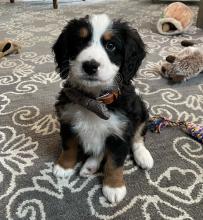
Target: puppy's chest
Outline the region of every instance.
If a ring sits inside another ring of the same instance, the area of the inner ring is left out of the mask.
[[[100,154],[104,149],[105,141],[108,136],[113,135],[123,138],[123,135],[127,125],[128,120],[126,116],[119,112],[110,112],[110,118],[107,120],[103,120],[93,113],[78,105],[73,104],[69,104],[65,106],[65,111],[63,115],[63,119],[70,121],[73,129],[79,137],[81,143],[86,153],[92,153],[96,155]]]

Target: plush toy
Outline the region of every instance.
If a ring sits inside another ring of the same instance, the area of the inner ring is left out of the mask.
[[[165,35],[171,35],[183,33],[185,31],[190,27],[193,21],[193,13],[191,9],[186,5],[184,3],[178,2],[174,2],[167,6],[162,14],[161,18],[158,20],[157,27],[159,33]]]
[[[2,58],[2,57],[12,53],[19,53],[21,48],[16,42],[6,39],[1,41],[0,42],[0,58]]]
[[[174,55],[170,55],[166,57],[166,61],[163,62],[160,69],[160,73],[163,77],[168,79],[174,82],[178,82],[185,81],[191,78],[198,76],[203,70],[203,48],[193,46],[193,42],[187,41],[183,41],[181,42],[182,46],[187,46],[187,48],[185,48],[178,53]]]

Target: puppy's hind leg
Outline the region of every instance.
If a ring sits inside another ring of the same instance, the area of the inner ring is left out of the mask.
[[[80,171],[80,176],[85,177],[87,177],[94,174],[95,173],[96,173],[100,166],[101,161],[102,161],[104,156],[102,152],[102,154],[98,156],[90,156],[86,161],[82,167]]]
[[[144,169],[146,169],[148,170],[152,168],[154,163],[153,159],[150,153],[146,148],[144,144],[144,136],[145,132],[144,131],[146,127],[146,124],[144,123],[142,123],[138,128],[135,133],[133,140],[132,149],[134,158],[137,165]]]

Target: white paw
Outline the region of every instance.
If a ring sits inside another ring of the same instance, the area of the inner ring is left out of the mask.
[[[113,203],[117,203],[121,201],[125,197],[127,190],[126,192],[126,188],[125,186],[113,188],[114,187],[110,187],[106,185],[104,185],[102,189],[102,191],[104,195],[107,199],[109,202]]]
[[[89,157],[84,164],[80,171],[80,176],[85,177],[87,177],[94,174],[99,168],[100,164],[100,160],[97,160],[99,159],[93,157]]]
[[[135,161],[141,168],[149,170],[150,169],[153,167],[154,163],[153,159],[150,153],[145,147],[142,143],[136,143],[134,147],[133,148],[133,152]]]
[[[69,168],[67,169],[65,169],[58,164],[56,164],[55,166],[54,164],[53,173],[56,177],[60,177],[62,178],[71,176],[74,172],[74,170]]]

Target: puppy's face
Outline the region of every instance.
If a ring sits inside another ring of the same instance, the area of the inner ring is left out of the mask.
[[[86,21],[86,25],[79,28],[78,33],[78,38],[73,47],[77,47],[78,41],[81,44],[77,54],[70,62],[70,79],[76,80],[88,86],[105,85],[110,83],[111,84],[115,76],[118,72],[122,59],[122,45],[113,33],[111,20],[105,15],[98,15],[100,16],[93,15]]]
[[[129,27],[127,23],[123,23],[119,21],[113,21],[105,14],[88,16],[84,18],[71,20],[64,29],[53,47],[53,50],[55,54],[55,60],[58,65],[58,69],[62,78],[66,78],[68,75],[68,80],[87,87],[106,86],[113,84],[116,75],[120,75],[123,80],[127,83],[132,79],[141,63],[141,62],[145,55],[144,45],[136,30]]]

